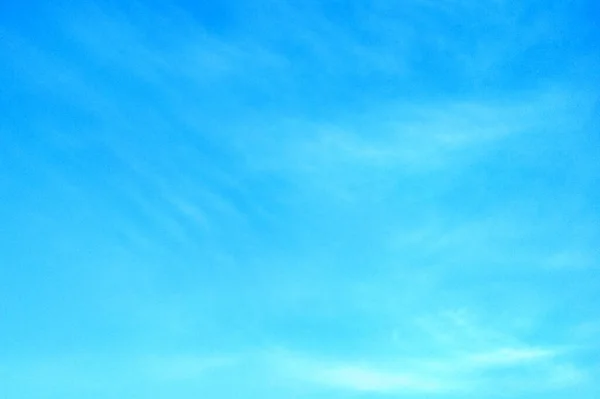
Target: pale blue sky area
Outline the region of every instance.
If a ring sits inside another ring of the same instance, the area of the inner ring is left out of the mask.
[[[0,398],[29,399],[430,398],[598,399],[600,394],[600,4],[594,0],[398,0],[139,1],[47,2],[5,0],[0,5]]]

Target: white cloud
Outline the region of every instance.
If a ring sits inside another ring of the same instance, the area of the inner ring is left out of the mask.
[[[481,352],[470,352],[449,356],[410,358],[401,358],[367,362],[367,361],[336,360],[313,357],[291,352],[279,353],[271,358],[273,368],[287,377],[310,383],[317,386],[345,391],[366,392],[380,394],[398,394],[419,393],[424,394],[461,393],[484,393],[502,383],[506,392],[531,391],[543,391],[586,382],[586,372],[578,367],[569,363],[568,359],[559,359],[565,354],[553,348],[533,347],[500,347]]]
[[[558,354],[555,350],[544,348],[512,348],[501,348],[486,352],[469,355],[465,358],[465,363],[472,367],[485,367],[508,366],[513,366],[545,360],[553,357]]]
[[[271,367],[279,373],[287,377],[317,386],[342,390],[363,392],[382,393],[424,393],[447,392],[459,389],[459,385],[456,380],[447,379],[445,374],[436,374],[422,368],[409,371],[391,367],[379,366],[366,362],[358,362],[346,360],[341,361],[308,356],[293,352],[286,351],[275,354],[271,353],[269,357]]]
[[[401,176],[468,167],[482,159],[506,140],[522,140],[526,149],[530,139],[545,133],[547,129],[570,131],[586,117],[591,99],[567,89],[549,88],[500,100],[474,99],[429,102],[424,104],[398,103],[379,103],[357,115],[343,115],[334,120],[321,122],[298,118],[272,117],[268,125],[253,129],[257,133],[251,136],[239,134],[237,146],[238,151],[243,154],[249,166],[257,170],[282,174],[321,190],[327,186],[329,190],[342,192],[357,182],[365,183],[362,187],[388,182],[392,184]],[[281,140],[265,140],[274,135],[281,135]]]
[[[387,371],[374,368],[351,365],[338,365],[336,366],[324,367],[315,371],[312,377],[316,382],[333,387],[357,391],[385,393],[400,392],[418,392],[422,393],[445,392],[452,390],[450,385],[446,382],[431,376],[399,372]]]

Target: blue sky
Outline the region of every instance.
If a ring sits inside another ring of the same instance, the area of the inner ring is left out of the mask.
[[[69,2],[4,1],[0,7],[0,395],[9,398],[385,398],[600,398],[600,38],[597,1],[411,0],[159,2],[137,2],[105,1],[76,6]]]

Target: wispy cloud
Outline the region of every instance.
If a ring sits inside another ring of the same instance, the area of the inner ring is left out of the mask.
[[[585,371],[570,363],[564,352],[549,348],[535,348],[531,347],[513,348],[504,347],[481,352],[466,353],[450,356],[411,358],[391,358],[378,362],[325,359],[287,352],[276,356],[275,367],[284,370],[288,378],[299,379],[308,383],[341,390],[385,394],[428,394],[472,394],[478,392],[493,392],[501,380],[506,393],[517,392],[521,390],[534,391],[550,390],[560,386],[571,386],[585,383],[588,377]]]
[[[338,121],[319,123],[303,120],[287,119],[278,124],[263,127],[267,132],[280,131],[292,132],[267,153],[263,151],[256,156],[256,162],[270,163],[272,168],[311,170],[315,172],[336,168],[362,167],[392,169],[398,173],[408,173],[454,166],[484,155],[500,141],[518,138],[526,142],[529,137],[537,135],[549,128],[575,129],[575,125],[589,116],[590,99],[586,96],[576,97],[577,105],[573,104],[573,93],[569,90],[559,90],[549,88],[499,102],[486,99],[444,101],[419,105],[408,103],[377,103],[372,111],[368,109],[357,116],[349,116]],[[242,145],[249,150],[254,147],[248,142]],[[258,146],[262,145],[260,138],[265,134],[258,134]]]
[[[324,385],[347,390],[380,393],[408,393],[412,392],[423,393],[450,392],[454,390],[450,383],[444,381],[437,378],[416,374],[389,371],[372,368],[349,365],[334,365],[328,367],[316,368],[311,376],[316,382]]]
[[[0,83],[3,88],[0,134],[1,191],[0,300],[8,311],[1,332],[0,379],[9,381],[10,395],[30,388],[30,396],[81,397],[96,390],[109,396],[188,397],[272,397],[340,395],[474,397],[495,395],[499,385],[506,397],[591,391],[597,371],[597,266],[598,262],[597,149],[598,59],[591,41],[583,3],[440,0],[349,2],[266,1],[167,5],[98,3],[71,7],[47,6],[38,26],[23,6],[21,23],[10,24],[0,14]]]
[[[453,310],[429,317],[430,323],[417,322],[412,328],[420,329],[418,343],[420,350],[416,351],[407,350],[416,342],[407,325],[404,329],[400,346],[389,346],[387,351],[376,356],[371,352],[356,356],[340,356],[282,350],[271,351],[267,358],[271,368],[284,377],[335,390],[376,394],[429,394],[450,395],[495,394],[500,384],[506,395],[522,393],[545,392],[577,386],[584,387],[589,384],[592,370],[582,364],[578,353],[580,349],[571,345],[531,345],[510,327],[486,325],[476,322],[471,314],[464,310]]]
[[[467,357],[467,363],[482,367],[488,367],[512,365],[534,362],[550,358],[556,355],[556,351],[547,349],[531,348],[520,349],[514,348],[501,348],[494,351],[474,354]]]

